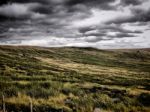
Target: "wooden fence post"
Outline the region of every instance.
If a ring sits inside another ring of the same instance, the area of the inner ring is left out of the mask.
[[[5,98],[3,94],[2,97],[2,102],[3,108],[3,112],[7,112],[6,111],[5,108],[6,110],[5,103]]]
[[[30,112],[33,112],[33,106],[31,98],[30,99]]]

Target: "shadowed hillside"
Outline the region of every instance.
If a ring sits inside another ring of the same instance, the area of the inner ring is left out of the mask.
[[[18,112],[22,111],[25,112],[29,112],[30,107],[29,104],[30,98],[33,103],[33,112],[77,112],[92,112],[96,109],[100,109],[103,112],[149,112],[150,110],[150,53],[150,49],[144,49],[104,50],[100,50],[92,48],[53,48],[31,47],[21,46],[23,47],[11,46],[0,46],[0,98],[3,94],[5,96],[6,110],[9,112],[13,111]],[[2,101],[0,101],[1,106],[2,105]]]

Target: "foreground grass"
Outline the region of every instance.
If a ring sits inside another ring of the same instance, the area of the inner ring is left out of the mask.
[[[51,48],[29,47],[20,47],[4,46],[0,46],[0,96],[5,95],[6,99],[6,108],[8,112],[14,111],[17,112],[23,111],[24,112],[29,112],[29,107],[30,99],[32,99],[33,103],[34,112],[62,112],[62,110],[65,112],[93,112],[93,110],[97,108],[105,112],[149,112],[150,110],[150,53],[150,49],[132,50],[99,50],[91,48]]]

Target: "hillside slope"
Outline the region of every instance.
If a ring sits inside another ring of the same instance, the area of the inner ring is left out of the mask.
[[[99,109],[103,112],[144,112],[149,112],[150,110],[150,53],[150,49],[119,50],[101,50],[90,48],[51,48],[31,47],[21,46],[23,47],[11,46],[0,46],[0,96],[5,95],[6,108],[8,112],[13,111],[17,112],[21,111],[25,112],[29,112],[29,99],[32,99],[33,103],[33,111],[38,112],[50,112],[48,111],[57,112],[93,112],[94,109]]]

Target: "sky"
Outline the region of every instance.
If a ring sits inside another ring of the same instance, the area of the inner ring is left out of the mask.
[[[150,0],[0,0],[0,45],[27,45],[32,46],[55,47],[69,46],[84,47],[94,47],[102,49],[121,48],[149,48],[150,46]]]

